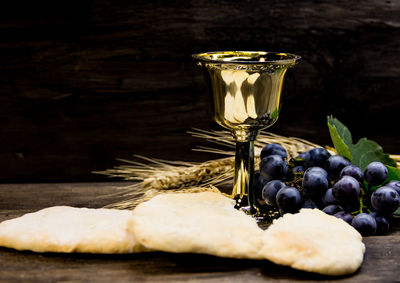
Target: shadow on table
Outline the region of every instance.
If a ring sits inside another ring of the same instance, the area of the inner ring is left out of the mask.
[[[178,254],[158,252],[154,252],[135,254],[111,255],[85,254],[39,253],[25,251],[21,252],[0,247],[0,264],[7,265],[13,262],[34,274],[40,270],[55,274],[59,273],[65,276],[72,272],[76,278],[81,273],[92,273],[104,279],[109,278],[118,278],[122,275],[126,278],[146,278],[156,280],[179,281],[190,276],[191,280],[201,280],[229,278],[235,281],[240,281],[257,279],[288,280],[330,280],[348,277],[333,277],[300,271],[287,267],[274,264],[265,260],[244,260],[224,258],[199,254]]]

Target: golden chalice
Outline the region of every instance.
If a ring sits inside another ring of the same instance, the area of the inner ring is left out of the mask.
[[[210,85],[213,103],[213,117],[216,122],[223,127],[231,130],[236,142],[235,169],[233,190],[232,194],[236,202],[236,206],[252,214],[259,213],[258,205],[253,192],[254,172],[254,141],[260,130],[268,127],[275,123],[279,115],[280,97],[285,75],[288,68],[293,66],[301,57],[293,54],[270,52],[246,51],[225,51],[223,52],[213,52],[201,53],[192,55],[198,63],[206,72],[206,78]]]

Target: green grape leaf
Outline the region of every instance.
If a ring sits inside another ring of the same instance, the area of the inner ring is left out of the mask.
[[[389,154],[385,154],[381,146],[375,142],[366,138],[362,138],[354,145],[349,145],[350,152],[351,152],[353,157],[352,164],[353,164],[359,167],[364,171],[370,162],[379,161],[386,165],[393,167],[397,166],[395,161],[390,158]]]
[[[355,144],[353,144],[352,137],[350,130],[342,123],[338,120],[332,116],[328,116],[327,118],[329,130],[333,144],[338,154],[343,156],[347,158],[355,165],[359,167],[364,171],[368,164],[374,161],[379,161],[388,166],[394,167],[396,169],[397,164],[389,155],[384,153],[382,147],[375,142],[366,138],[362,138]]]
[[[328,125],[334,126],[336,129],[338,134],[342,140],[346,145],[350,145],[353,144],[352,136],[350,130],[342,123],[331,115],[327,117],[328,123]]]
[[[386,181],[385,179],[385,183],[386,183],[393,180],[400,181],[400,170],[394,167],[386,165],[386,166],[388,170],[388,175]]]
[[[350,160],[350,162],[353,158],[348,146],[347,146],[341,138],[335,126],[328,124],[329,131],[331,136],[331,139],[335,148],[337,153]]]
[[[349,144],[352,144],[352,140],[350,131],[342,124],[336,119],[332,119],[334,118],[328,116],[328,127],[333,144],[338,154],[352,161],[353,157],[348,146],[345,142],[345,140],[349,142]]]

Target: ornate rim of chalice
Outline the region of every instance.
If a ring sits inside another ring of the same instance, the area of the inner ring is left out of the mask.
[[[274,64],[293,64],[301,58],[300,56],[294,54],[288,53],[277,52],[255,51],[215,51],[211,52],[208,52],[193,54],[192,57],[201,62],[206,63],[233,64],[247,65],[254,64],[260,65],[267,64],[269,65]]]

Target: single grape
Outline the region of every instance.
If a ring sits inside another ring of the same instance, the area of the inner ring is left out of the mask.
[[[351,224],[361,235],[366,236],[374,235],[376,232],[377,228],[377,224],[374,218],[368,214],[365,213],[361,213],[356,216],[353,219]]]
[[[272,155],[279,155],[284,159],[288,157],[287,153],[284,147],[279,144],[275,143],[271,143],[267,145],[261,150],[260,157],[260,159],[262,159],[267,156]]]
[[[263,200],[262,196],[262,192],[263,188],[267,182],[262,176],[261,176],[259,171],[258,171],[254,173],[254,178],[253,189],[255,197],[258,200]]]
[[[351,164],[349,160],[340,155],[333,155],[328,158],[326,162],[326,170],[328,173],[331,180],[337,180],[343,168]]]
[[[302,152],[298,154],[295,159],[300,160],[304,160],[305,158],[306,152]]]
[[[281,216],[282,215],[286,213],[295,213],[299,211],[301,207],[302,203],[300,192],[295,188],[293,187],[284,187],[277,193],[276,200]]]
[[[264,200],[267,205],[275,207],[276,205],[276,196],[279,190],[287,186],[281,181],[279,180],[273,180],[269,182],[263,187],[262,194],[262,196]]]
[[[340,206],[338,205],[329,205],[325,207],[322,211],[326,213],[326,214],[333,215],[340,211],[341,211],[345,210]]]
[[[392,189],[396,190],[396,191],[400,196],[400,181],[397,181],[393,180],[391,181],[390,181],[383,186],[387,186],[392,188]]]
[[[334,216],[345,221],[346,222],[351,225],[353,218],[353,216],[351,214],[344,211],[340,211],[336,213],[332,216]]]
[[[364,179],[364,175],[362,169],[357,166],[353,165],[349,165],[345,167],[344,167],[340,173],[340,177],[347,176],[351,176],[361,183],[362,183]]]
[[[319,169],[313,169],[313,167],[308,169],[307,169],[303,176],[302,185],[305,191],[307,196],[308,196],[312,199],[320,198],[324,194],[328,187],[329,183],[326,171],[321,168]]]
[[[305,166],[306,168],[315,167],[324,167],[327,160],[331,155],[330,154],[326,149],[322,148],[314,148],[308,151],[307,151],[304,158],[305,162]]]
[[[300,165],[298,166],[293,167],[292,172],[294,174],[299,174],[304,172],[305,170],[303,166]]]
[[[327,178],[328,178],[328,174],[325,169],[324,169],[320,167],[311,167],[306,170],[309,172],[322,174]]]
[[[359,197],[360,193],[360,185],[358,181],[354,178],[350,176],[344,176],[336,182],[333,186],[332,191],[334,196],[340,201],[346,203],[350,203]]]
[[[311,200],[309,199],[307,199],[303,201],[301,208],[309,208],[311,209],[318,208],[316,204]]]
[[[383,183],[387,177],[388,173],[388,171],[386,167],[383,163],[379,162],[371,162],[367,167],[365,170],[364,175],[365,179],[369,185],[374,186],[379,185]]]
[[[379,235],[383,235],[387,233],[389,231],[390,227],[389,221],[383,216],[379,214],[376,212],[371,212],[369,215],[373,217],[375,220],[377,224],[377,229],[376,234]]]
[[[288,166],[285,160],[279,155],[270,155],[263,158],[260,163],[260,173],[263,178],[267,181],[276,180],[280,180],[286,175],[288,168]]]
[[[338,204],[338,201],[334,195],[333,196],[332,188],[328,188],[322,198],[322,204],[325,206],[331,205]]]
[[[379,188],[372,194],[371,199],[371,204],[373,209],[377,212],[384,215],[387,215],[392,213],[399,207],[400,203],[400,197],[398,193],[393,189],[391,187],[383,186]]]

